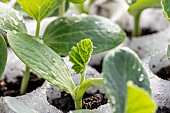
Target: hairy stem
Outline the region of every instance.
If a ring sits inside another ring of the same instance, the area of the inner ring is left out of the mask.
[[[59,7],[59,17],[63,17],[65,12],[65,0],[64,0],[60,6]]]
[[[40,25],[41,21],[37,21],[36,32],[35,36],[38,38],[39,37],[40,29]]]
[[[20,92],[21,95],[25,94],[25,93],[27,89],[29,79],[30,75],[30,69],[27,65],[26,68],[26,69],[24,73],[21,85]]]
[[[81,75],[80,86],[85,80],[86,72],[83,72]]]
[[[139,13],[138,14],[134,16],[134,29],[133,36],[137,37],[141,35],[140,22],[140,18],[141,12]]]

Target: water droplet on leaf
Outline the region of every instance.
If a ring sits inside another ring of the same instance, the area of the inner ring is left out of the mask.
[[[15,30],[11,31],[14,33],[12,34],[17,34],[17,31]]]
[[[139,80],[140,82],[144,80],[144,75],[142,73],[139,78]]]

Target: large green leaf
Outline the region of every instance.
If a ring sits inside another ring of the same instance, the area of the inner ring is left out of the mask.
[[[26,32],[26,28],[24,22],[23,24],[23,20],[19,13],[19,12],[16,11],[7,5],[1,2],[0,3],[0,29],[7,32],[8,31],[12,31],[14,30],[20,32]]]
[[[69,113],[95,113],[93,111],[86,109],[83,109],[79,110],[72,111]]]
[[[125,32],[117,25],[113,23],[109,20],[103,17],[89,15],[89,16],[82,15],[84,16],[80,16],[64,17],[60,18],[54,21],[50,24],[49,25],[46,30],[43,37],[44,43],[54,50],[56,52],[61,55],[68,55],[68,53],[71,49],[74,46],[83,39],[88,38],[89,38],[92,40],[94,48],[93,51],[94,54],[111,49],[117,46],[124,41],[124,40],[126,36]]]
[[[9,43],[11,47],[19,58],[28,66],[37,73],[43,78],[50,82],[54,85],[67,92],[71,94],[74,94],[75,85],[72,79],[68,69],[66,65],[63,61],[61,57],[58,55],[46,45],[34,39],[37,39],[34,37],[23,33],[9,32],[7,35]]]
[[[93,45],[90,39],[85,39],[83,40],[82,40],[78,43],[76,47],[73,46],[70,52],[69,53],[69,58],[71,59],[69,59],[73,64],[72,70],[73,68],[77,74],[80,73],[82,74],[83,73],[86,71],[86,67],[91,57],[91,56],[93,49]]]
[[[30,17],[34,18],[35,20],[40,21],[52,13],[63,1],[64,0],[17,0],[17,1],[22,7],[25,11],[26,12],[30,15]]]
[[[1,78],[1,77],[4,71],[7,59],[7,47],[4,39],[0,34],[0,80]]]
[[[16,113],[39,113],[37,111],[33,109],[26,105],[25,106],[25,102],[24,104],[23,102],[18,100],[13,97],[4,97],[4,100],[6,104],[7,104],[10,109],[11,109]]]
[[[120,48],[114,52],[110,53],[105,57],[103,65],[103,73],[104,81],[106,92],[109,98],[112,105],[116,111],[115,113],[125,113],[126,104],[127,98],[127,81],[131,80],[132,81],[138,86],[143,88],[150,93],[151,93],[150,85],[147,74],[138,56],[133,51],[128,48]]]
[[[164,14],[166,18],[170,21],[170,0],[161,0],[161,2]]]
[[[154,7],[161,7],[161,2],[160,4],[161,0],[137,0],[135,3],[130,6],[128,10],[130,14],[135,15],[137,15],[141,13],[144,9]]]
[[[126,109],[126,113],[155,113],[156,109],[156,106],[154,102],[148,93],[149,92],[147,92],[141,88],[138,87],[133,84],[134,83],[128,82],[127,86],[128,88],[128,93],[127,91],[128,95]]]

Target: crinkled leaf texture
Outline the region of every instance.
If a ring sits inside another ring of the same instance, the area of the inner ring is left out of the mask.
[[[168,20],[169,22],[170,20],[170,0],[161,0],[161,2],[163,10],[165,16]]]
[[[144,89],[140,88],[135,85],[134,85],[130,80],[127,85],[128,89],[127,105],[125,106],[127,106],[126,109],[126,113],[155,113],[156,109],[156,107],[155,103],[150,96]]]
[[[81,4],[87,0],[68,0],[71,2],[77,4]]]
[[[127,83],[130,79],[136,85],[143,88],[150,93],[151,93],[150,85],[149,81],[148,76],[143,66],[141,61],[137,55],[137,54],[128,48],[120,48],[113,52],[112,52],[106,55],[106,56],[104,59],[103,68],[103,72],[104,84],[106,91],[107,94],[111,104],[113,107],[113,112],[116,108],[116,112],[114,113],[125,113],[126,108],[127,96]]]
[[[72,70],[73,69],[74,69],[76,73],[81,73],[81,74],[85,72],[86,71],[86,67],[91,57],[91,56],[93,49],[93,45],[90,39],[85,39],[83,40],[82,40],[78,43],[76,47],[72,47],[71,51],[69,53],[69,58],[71,59],[69,59],[73,64]]]
[[[161,2],[160,4],[161,0],[137,0],[136,2],[129,7],[128,12],[133,15],[135,16],[141,13],[144,9],[154,7],[161,7]]]
[[[16,113],[39,113],[37,111],[31,108],[21,101],[18,100],[13,97],[4,97],[4,100],[5,102],[11,110],[12,110]]]
[[[17,1],[22,7],[25,11],[26,12],[28,13],[30,17],[34,18],[35,20],[40,21],[52,13],[63,1],[64,0],[17,0]]]
[[[39,39],[34,37],[23,33],[9,32],[7,36],[8,38],[9,43],[11,47],[19,58],[28,66],[42,77],[54,85],[58,87],[63,90],[72,95],[74,95],[74,91],[76,86],[72,80],[70,73],[66,65],[60,56],[58,55],[52,50],[47,46],[39,41],[36,40]]]
[[[6,4],[1,2],[0,3],[0,29],[6,32],[8,31],[12,31],[14,30],[20,32],[26,32],[26,28],[24,23],[23,22],[23,18],[19,13],[19,12],[15,10]]]
[[[94,54],[111,49],[117,46],[124,41],[124,40],[126,36],[125,32],[117,25],[115,24],[111,21],[110,20],[103,17],[90,15],[83,15],[81,16],[77,16],[65,17],[59,18],[55,20],[50,24],[48,26],[43,36],[44,43],[54,50],[57,53],[61,55],[68,55],[69,52],[73,46],[74,46],[83,39],[90,38],[93,43],[94,48],[93,49],[93,54]]]
[[[3,39],[2,35],[0,35],[0,80],[4,71],[7,59],[7,48],[4,38]]]

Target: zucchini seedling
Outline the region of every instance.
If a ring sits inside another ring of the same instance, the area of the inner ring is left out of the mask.
[[[137,37],[141,35],[140,21],[140,17],[143,10],[148,8],[155,7],[161,7],[161,3],[160,5],[161,0],[126,0],[129,5],[130,5],[128,11],[132,16],[133,14],[134,20],[134,27],[133,36]]]
[[[101,78],[90,78],[86,80],[85,81],[86,72],[86,68],[92,53],[93,47],[92,43],[90,39],[85,39],[79,42],[76,47],[73,47],[69,53],[70,60],[73,64],[73,69],[74,69],[76,73],[80,73],[81,75],[80,85],[76,86],[71,77],[71,75],[66,65],[60,56],[47,46],[40,41],[37,41],[36,37],[31,36],[23,33],[18,33],[8,32],[8,40],[10,45],[18,57],[34,71],[43,78],[45,79],[62,90],[66,91],[67,93],[71,94],[72,97],[75,103],[75,108],[77,109],[81,109],[82,107],[82,98],[85,92],[88,88],[92,86],[96,86],[99,87],[103,85],[103,79]],[[23,45],[27,45],[24,48]]]

